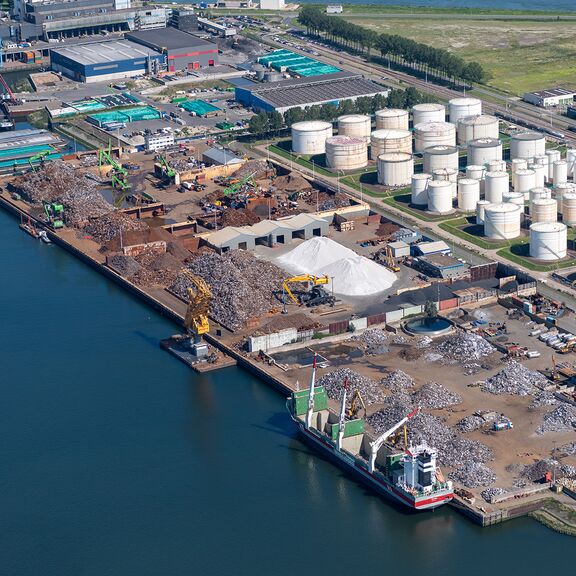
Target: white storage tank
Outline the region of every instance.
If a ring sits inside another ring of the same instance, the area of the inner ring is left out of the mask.
[[[501,140],[497,138],[478,138],[468,142],[468,149],[467,162],[471,165],[484,165],[493,160],[502,160],[503,155],[502,144]]]
[[[535,187],[530,190],[529,194],[529,198],[530,204],[538,199],[547,199],[551,198],[551,192],[549,188],[543,187]]]
[[[428,204],[428,184],[432,179],[432,175],[427,173],[419,173],[417,174],[413,174],[411,180],[411,203],[415,205],[423,206]]]
[[[545,183],[549,181],[549,164],[548,166],[549,157],[545,154],[543,155],[538,155],[533,158],[533,164],[540,165],[544,167],[543,175]]]
[[[491,204],[484,209],[484,233],[486,237],[496,240],[513,239],[520,236],[520,222],[522,211],[521,207],[515,204],[509,203],[504,203],[500,204]]]
[[[466,168],[466,178],[482,180],[484,179],[486,170],[485,170],[484,166],[480,165],[468,165]]]
[[[456,131],[454,125],[446,122],[426,122],[414,125],[415,149],[416,152],[422,152],[427,148],[438,145],[451,146],[456,146]]]
[[[435,103],[424,103],[415,105],[412,109],[413,119],[413,127],[420,123],[431,122],[445,122],[446,118],[446,111],[443,105]]]
[[[376,130],[385,129],[390,129],[409,130],[409,114],[408,110],[388,108],[377,111],[375,114],[376,122]]]
[[[477,202],[476,211],[476,224],[478,225],[482,225],[484,224],[484,220],[485,208],[491,204],[489,201],[485,200],[481,200]]]
[[[530,256],[538,260],[553,261],[565,258],[567,254],[567,228],[565,224],[557,222],[540,222],[530,225]]]
[[[368,147],[365,138],[339,135],[330,137],[326,141],[326,162],[328,167],[340,170],[353,170],[365,167],[368,163]]]
[[[458,143],[461,145],[467,145],[472,141],[478,139],[498,139],[499,133],[499,121],[497,117],[486,115],[471,116],[463,117],[458,120],[457,129]]]
[[[365,139],[366,143],[369,141],[371,132],[371,117],[366,115],[353,114],[351,115],[346,115],[338,117],[338,133],[339,135]]]
[[[548,175],[549,180],[553,180],[553,166],[554,162],[562,160],[560,150],[546,150],[545,153],[548,158],[549,176]]]
[[[531,218],[533,223],[538,222],[556,222],[557,220],[558,205],[556,200],[549,198],[539,198],[541,199],[536,199],[531,203],[530,210]]]
[[[448,168],[444,169],[437,169],[432,172],[433,180],[439,181],[446,180],[450,182],[452,186],[451,190],[453,200],[457,197],[457,180],[458,174],[457,170]]]
[[[425,149],[423,155],[423,166],[424,172],[430,173],[437,169],[442,169],[449,168],[458,170],[459,162],[458,149],[452,146],[436,145]]]
[[[331,137],[333,133],[333,127],[331,123],[320,121],[307,121],[303,122],[298,122],[292,125],[291,129],[292,137],[292,151],[297,154],[312,155],[325,153],[325,145],[327,138]]]
[[[528,170],[534,170],[534,187],[542,187],[545,185],[546,175],[547,170],[545,166],[541,164],[529,164]]]
[[[545,152],[545,137],[543,133],[532,131],[526,131],[513,134],[510,143],[510,156],[512,159],[521,158],[527,159],[539,155],[543,155]]]
[[[377,161],[378,182],[385,186],[405,186],[411,184],[412,176],[414,172],[414,164],[413,155],[400,152],[392,152],[379,155]]]
[[[568,165],[566,161],[563,160],[553,161],[552,172],[552,181],[554,186],[561,183],[566,183],[568,180]]]
[[[506,162],[502,160],[493,160],[489,162],[488,161],[487,167],[488,171],[495,172],[499,172],[506,171]]]
[[[433,180],[428,183],[428,211],[435,213],[449,213],[452,209],[452,183],[447,180]]]
[[[568,176],[574,178],[576,169],[576,149],[566,149],[566,159],[568,166]]]
[[[534,170],[528,169],[519,169],[515,174],[515,180],[514,191],[526,194],[529,198],[529,189],[536,187],[536,175]]]
[[[458,209],[465,211],[475,211],[477,203],[480,199],[480,181],[473,179],[463,178],[458,181]]]
[[[468,97],[460,97],[449,100],[449,121],[454,124],[458,124],[460,119],[471,116],[478,116],[482,114],[482,103],[480,99]]]
[[[503,203],[512,203],[521,206],[523,210],[524,204],[524,194],[518,192],[514,192],[510,191],[512,192],[507,192],[503,194]]]
[[[558,204],[559,211],[562,215],[562,199],[565,194],[569,193],[576,192],[576,188],[575,184],[570,182],[560,183],[553,188],[553,197],[557,200]]]
[[[492,203],[502,203],[504,194],[509,192],[509,177],[507,172],[497,171],[499,172],[489,172],[485,173],[484,188],[485,199]]]
[[[377,130],[372,133],[370,138],[371,144],[371,158],[375,161],[381,154],[399,152],[411,154],[412,150],[412,136],[410,131],[406,130],[386,129],[388,130]]]
[[[562,221],[566,224],[572,226],[576,226],[576,192],[569,192],[564,194],[562,198]]]

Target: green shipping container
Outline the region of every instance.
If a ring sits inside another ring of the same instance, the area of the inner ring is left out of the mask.
[[[365,424],[363,419],[354,419],[356,420],[347,421],[344,428],[344,436],[345,438],[361,434],[363,434],[365,430]],[[337,441],[340,425],[338,424],[333,424],[331,428],[331,434],[332,440]]]
[[[186,96],[182,96],[180,97],[172,98],[171,103],[176,104],[174,103],[179,103],[183,102],[187,100],[187,98]]]
[[[308,407],[309,390],[302,390],[300,391],[293,392],[292,397],[295,404],[295,412],[298,417],[307,413]],[[328,398],[324,388],[321,386],[315,389],[314,398],[314,411],[317,412],[321,410],[328,410]]]

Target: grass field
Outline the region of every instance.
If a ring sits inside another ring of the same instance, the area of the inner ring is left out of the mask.
[[[355,23],[380,32],[401,35],[433,46],[447,49],[467,60],[477,60],[493,75],[489,84],[499,89],[518,95],[524,92],[561,85],[576,88],[576,36],[574,32],[575,22],[555,21],[538,22],[534,21],[458,20],[427,19],[423,20],[394,18],[390,20],[380,19],[375,14],[373,18],[353,18]]]

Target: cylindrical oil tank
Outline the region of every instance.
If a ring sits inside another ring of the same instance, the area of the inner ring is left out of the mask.
[[[457,180],[458,174],[457,170],[450,168],[443,169],[437,169],[432,172],[433,180],[439,181],[446,180],[450,182],[452,186],[451,189],[452,197],[453,199],[457,197]]]
[[[480,181],[473,179],[463,178],[458,181],[458,209],[465,211],[475,211],[477,203],[480,199]]]
[[[519,169],[515,174],[515,182],[514,191],[523,193],[528,195],[530,189],[536,187],[536,178],[535,171],[530,169]]]
[[[267,69],[264,65],[257,63],[256,63],[251,67],[251,71],[254,73],[257,80],[262,81],[264,78]]]
[[[480,165],[468,165],[466,168],[466,178],[476,179],[481,180],[484,178],[486,170],[485,170],[484,166]]]
[[[368,147],[365,138],[339,135],[330,137],[326,141],[326,162],[328,167],[340,170],[352,170],[365,167],[368,163]]]
[[[568,182],[560,183],[556,186],[554,186],[553,191],[553,197],[557,200],[558,204],[559,213],[563,214],[562,213],[562,199],[565,194],[570,193],[576,192],[576,187],[574,183]]]
[[[449,100],[449,121],[454,124],[458,123],[460,119],[471,116],[478,116],[482,114],[482,101],[476,98],[464,97],[460,97]]]
[[[554,161],[552,168],[552,180],[554,187],[558,184],[568,182],[568,165],[566,161],[562,160],[557,160],[559,161]]]
[[[499,172],[506,171],[506,162],[502,160],[493,160],[488,162],[487,167],[488,171],[495,172]]]
[[[412,136],[410,131],[391,129],[389,130],[377,130],[372,133],[370,138],[371,142],[371,158],[375,161],[381,154],[397,152],[411,154],[412,150]]]
[[[452,146],[456,146],[456,131],[454,125],[446,122],[427,122],[414,125],[415,148],[415,152],[423,152],[426,148],[437,145]]]
[[[545,153],[548,158],[549,176],[549,181],[553,179],[553,166],[554,162],[561,160],[561,152],[558,150],[546,150]]]
[[[535,187],[530,190],[529,194],[529,198],[530,204],[538,199],[547,199],[551,198],[551,193],[550,189],[543,187]]]
[[[420,173],[416,174],[413,174],[411,180],[411,203],[415,205],[419,205],[423,206],[428,204],[428,194],[427,192],[429,183],[432,179],[432,175],[427,173]]]
[[[576,170],[576,149],[571,148],[566,150],[566,159],[568,166],[568,176],[574,178]]]
[[[325,145],[327,138],[331,137],[333,133],[333,128],[331,123],[320,121],[305,121],[296,123],[291,126],[292,140],[292,151],[297,154],[312,155],[325,153]]]
[[[556,200],[549,198],[539,198],[541,199],[536,199],[531,203],[530,210],[531,218],[533,223],[538,222],[556,222],[557,220],[558,205]]]
[[[338,119],[338,133],[339,135],[362,138],[367,142],[369,141],[371,132],[371,117],[366,115],[353,114],[351,115],[340,116]]]
[[[433,103],[416,104],[412,109],[413,119],[413,127],[420,123],[431,122],[445,122],[446,118],[446,111],[444,105]]]
[[[452,184],[446,180],[433,180],[428,183],[428,211],[435,213],[449,213],[452,209]]]
[[[392,152],[379,155],[377,161],[378,182],[385,186],[405,186],[411,184],[411,179],[414,172],[414,164],[413,155],[400,152]]]
[[[476,211],[476,224],[484,224],[484,220],[485,208],[491,204],[489,201],[485,200],[481,200],[477,202]]]
[[[549,168],[548,164],[549,158],[546,154],[542,155],[536,155],[533,159],[533,165],[540,165],[544,167],[543,173],[544,181],[547,182],[549,181]]]
[[[576,225],[576,192],[569,192],[564,194],[562,198],[562,221],[566,224],[572,226]]]
[[[497,138],[478,138],[468,142],[468,151],[467,162],[471,165],[484,165],[493,160],[502,160],[503,155],[502,146],[502,141]]]
[[[430,173],[437,169],[451,168],[452,169],[458,170],[459,162],[458,149],[452,146],[436,145],[425,149],[423,155],[423,167],[424,171]]]
[[[524,194],[519,192],[515,192],[511,191],[512,192],[507,192],[503,194],[503,200],[502,198],[503,203],[511,203],[519,205],[523,208],[524,206]]]
[[[486,115],[478,115],[476,116],[470,116],[459,118],[457,126],[457,131],[458,143],[461,145],[467,145],[472,141],[478,139],[498,139],[499,133],[499,121],[497,117]]]
[[[484,213],[484,233],[486,237],[496,240],[500,240],[517,238],[520,234],[520,222],[522,210],[517,204],[509,203],[504,203],[500,204],[492,204],[486,207]]]
[[[557,222],[540,222],[530,225],[530,256],[535,259],[548,261],[559,260],[566,257],[567,253],[567,228],[565,224]]]
[[[532,131],[524,131],[512,135],[510,146],[510,156],[512,159],[521,158],[532,158],[537,155],[541,155],[545,153],[545,137],[543,133]]]
[[[401,109],[386,108],[378,111],[375,113],[376,123],[376,130],[385,129],[390,129],[409,130],[409,113],[407,110]]]
[[[503,195],[509,191],[509,177],[507,172],[498,171],[500,172],[489,172],[485,173],[484,188],[485,199],[492,203],[502,203],[503,199]]]
[[[546,178],[545,178],[547,170],[545,166],[541,164],[529,164],[529,170],[534,170],[534,187],[544,187],[545,183]]]
[[[516,158],[511,161],[511,169],[512,173],[514,173],[520,169],[527,169],[528,165],[528,159],[526,159]]]

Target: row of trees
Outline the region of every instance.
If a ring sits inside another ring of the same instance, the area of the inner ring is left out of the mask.
[[[343,115],[354,114],[372,114],[383,108],[402,108],[407,109],[416,104],[431,100],[414,88],[410,87],[405,90],[391,90],[388,97],[379,94],[373,97],[361,97],[355,100],[344,100],[337,105],[333,104],[316,105],[303,108],[293,108],[286,111],[283,115],[277,112],[262,112],[252,117],[249,126],[250,133],[258,135],[270,132],[277,132],[285,127],[289,127],[296,122],[312,120],[321,120],[330,122]]]
[[[320,6],[306,5],[300,10],[298,21],[306,27],[308,34],[323,35],[327,40],[340,45],[349,50],[365,53],[369,56],[372,50],[378,50],[383,58],[402,66],[409,67],[419,72],[446,78],[476,83],[485,81],[489,76],[478,62],[467,62],[446,50],[432,47],[398,35],[381,34],[358,25],[348,22],[343,19],[326,15]]]

